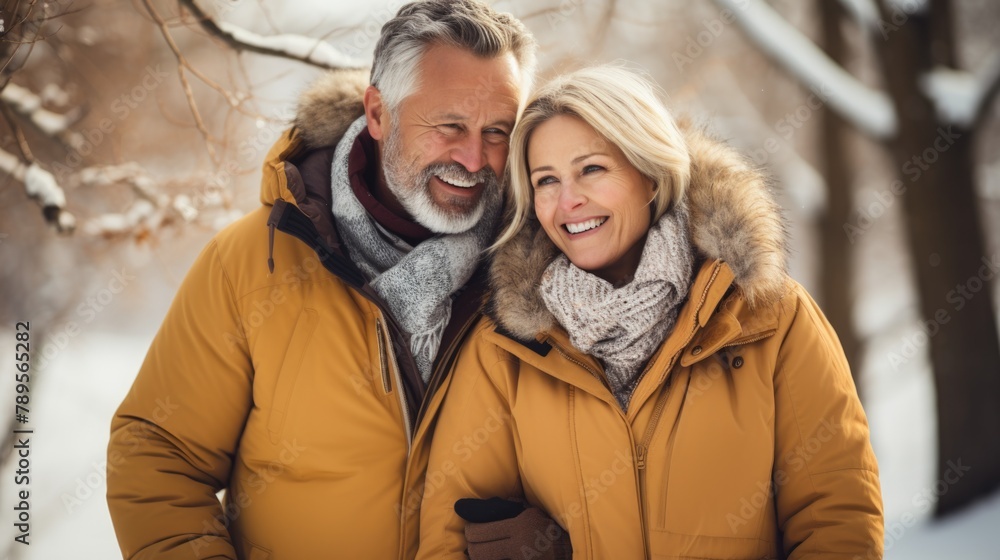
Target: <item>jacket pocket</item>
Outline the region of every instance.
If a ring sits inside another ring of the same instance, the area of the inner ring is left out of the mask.
[[[277,445],[285,422],[289,408],[291,398],[301,367],[304,355],[311,341],[318,319],[318,313],[312,309],[304,309],[300,314],[293,330],[289,344],[282,362],[275,387],[270,415],[269,414],[268,426],[271,442]]]
[[[256,545],[247,539],[243,538],[242,540],[243,548],[242,554],[240,554],[240,560],[270,560],[271,556],[271,551]]]

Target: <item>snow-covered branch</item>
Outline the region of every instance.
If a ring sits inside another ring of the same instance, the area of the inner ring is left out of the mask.
[[[809,88],[845,119],[860,130],[877,139],[886,139],[896,135],[897,125],[895,109],[890,97],[883,92],[870,88],[862,83],[833,61],[810,40],[786,21],[762,0],[713,0],[718,5],[732,12],[737,23],[755,45],[805,86]]]
[[[841,5],[852,18],[860,24],[862,28],[869,30],[877,30],[880,20],[878,7],[874,0],[840,0]]]
[[[191,190],[195,197],[187,192],[170,194],[138,164],[133,162],[119,165],[90,167],[82,170],[67,182],[80,188],[89,188],[128,185],[139,197],[121,212],[106,213],[87,220],[81,228],[85,235],[110,238],[137,235],[156,230],[167,224],[180,220],[189,223],[203,217],[206,209],[223,210],[212,221],[212,227],[220,229],[240,215],[238,211],[225,209],[225,198],[204,193],[217,190],[210,185],[202,185]]]
[[[936,67],[921,77],[920,85],[923,91],[933,102],[938,118],[943,122],[970,129],[983,119],[990,105],[1000,90],[1000,54],[994,54],[991,61],[986,64],[986,68],[978,77],[971,72],[944,67]]]
[[[368,64],[342,53],[323,40],[300,35],[288,34],[269,36],[263,36],[226,22],[217,22],[199,7],[194,0],[179,0],[180,4],[190,11],[206,31],[225,42],[237,51],[248,51],[261,54],[286,58],[328,69],[363,68]]]
[[[37,163],[25,164],[18,157],[0,149],[0,171],[4,172],[18,181],[23,183],[27,194],[41,206],[45,219],[61,233],[69,233],[75,228],[76,222],[75,217],[65,209],[66,200],[64,192],[52,174],[38,166]]]
[[[80,134],[70,130],[70,127],[80,120],[83,115],[83,110],[79,107],[64,114],[57,114],[42,107],[42,98],[25,88],[13,83],[7,83],[0,94],[0,101],[6,103],[18,114],[28,119],[41,131],[48,136],[59,138],[76,150],[85,142]]]

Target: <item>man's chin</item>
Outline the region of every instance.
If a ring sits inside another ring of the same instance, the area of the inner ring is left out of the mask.
[[[451,234],[461,233],[467,231],[476,225],[483,216],[483,204],[478,204],[470,209],[463,208],[459,209],[445,208],[437,204],[432,206],[425,206],[412,213],[415,220],[429,230],[436,233]]]

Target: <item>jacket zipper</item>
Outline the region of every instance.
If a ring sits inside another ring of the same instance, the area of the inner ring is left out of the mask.
[[[601,381],[602,385],[613,395],[610,385],[605,376],[593,370],[586,364],[569,355],[562,347],[550,338],[549,342],[564,358],[586,370],[594,377]]]
[[[443,358],[439,363],[439,367],[434,370],[428,383],[424,396],[417,413],[417,423],[413,429],[419,429],[419,425],[427,407],[433,396],[440,381],[451,367],[451,353],[454,352],[460,341],[464,339],[471,324],[477,320],[479,314],[475,313],[470,316],[446,349],[446,353],[438,355]],[[401,558],[406,546],[406,524],[407,520],[406,503],[411,492],[410,465],[410,443],[408,438],[407,462],[403,482],[403,505],[400,511],[400,552]],[[404,419],[409,427],[407,407],[401,399],[401,406],[403,411]],[[403,390],[398,391],[401,395]]]
[[[426,408],[429,404],[440,383],[443,378],[452,367],[452,356],[460,342],[464,341],[470,327],[482,314],[478,312],[471,315],[449,344],[443,353],[439,352],[438,356],[442,359],[438,362],[439,367],[432,371],[431,377],[427,384],[424,398],[419,407],[417,417],[417,423],[421,422]]]
[[[380,318],[376,318],[377,343],[379,354],[379,360],[383,385],[384,393],[388,395],[391,391],[391,386],[388,368],[388,360],[386,352],[385,343],[383,339],[384,333],[384,329]]]
[[[397,391],[396,390],[404,425],[404,431],[406,435],[407,447],[407,458],[411,452],[412,438],[412,431],[408,408],[405,399],[406,398],[402,380],[392,343],[391,337],[385,336],[385,347],[381,349],[387,356],[387,361],[396,383]],[[381,338],[385,333],[381,325],[382,313],[380,309],[380,314],[376,321],[377,336]],[[385,370],[383,370],[383,379],[386,380]]]
[[[633,457],[634,474],[636,478],[641,530],[643,546],[643,558],[649,558],[648,531],[646,521],[646,513],[644,491],[644,484],[640,470],[645,468],[645,448],[641,445],[635,445],[631,426],[625,413],[616,402],[613,407],[617,412],[625,425],[626,431],[629,436],[629,441]],[[589,373],[601,380],[610,393],[610,387],[605,377],[596,372],[586,364],[572,357],[558,344],[549,337],[549,342],[565,359],[581,367]],[[639,467],[640,463],[644,466]]]
[[[636,468],[640,494],[641,515],[644,544],[648,548],[648,535],[649,531],[648,520],[649,513],[646,486],[647,469],[646,461],[650,444],[666,404],[672,378],[668,377],[658,397],[650,419],[641,442],[636,447],[637,462]],[[673,358],[667,368],[668,372],[673,364]]]
[[[746,339],[739,340],[731,342],[719,347],[719,350],[730,347],[735,346],[739,346],[748,344],[756,342],[773,336],[774,332],[773,331]]]

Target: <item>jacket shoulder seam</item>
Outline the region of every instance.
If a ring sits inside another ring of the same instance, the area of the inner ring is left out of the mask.
[[[217,238],[213,239],[210,244],[215,258],[217,261],[221,271],[236,312],[239,323],[240,334],[244,341],[248,342],[245,330],[243,318],[238,303],[241,298],[237,298],[232,281],[223,261]]]

